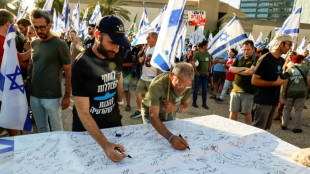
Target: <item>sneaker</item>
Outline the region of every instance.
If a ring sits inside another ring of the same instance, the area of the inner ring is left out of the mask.
[[[209,108],[206,104],[203,104],[202,107],[206,109],[210,109]]]
[[[208,98],[210,99],[216,99],[216,95],[213,95]]]
[[[302,129],[293,129],[292,131],[295,133],[302,133]]]
[[[287,126],[282,125],[281,128],[283,130],[287,130]]]
[[[217,98],[214,100],[218,103],[222,103],[223,101],[223,99],[219,98]]]
[[[141,117],[141,111],[138,111],[138,110],[133,114],[129,116],[132,118],[136,118]]]
[[[192,105],[193,107],[198,108],[198,107],[197,103],[193,102]]]
[[[131,107],[128,105],[126,105],[125,111],[131,111]]]

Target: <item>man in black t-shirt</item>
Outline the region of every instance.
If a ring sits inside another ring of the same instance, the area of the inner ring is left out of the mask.
[[[100,20],[98,28],[100,32],[99,36],[92,48],[86,50],[86,52],[80,57],[75,60],[72,70],[72,92],[77,113],[73,111],[73,131],[83,131],[86,129],[89,133],[98,143],[103,149],[109,159],[116,162],[121,161],[127,155],[118,153],[114,148],[119,148],[123,151],[125,151],[123,146],[119,144],[109,142],[100,130],[100,129],[118,126],[122,125],[121,121],[122,107],[123,103],[122,99],[123,87],[122,67],[123,49],[119,46],[130,47],[130,43],[125,36],[124,27],[122,21],[118,18],[114,16],[105,16]]]
[[[286,81],[280,78],[282,72],[282,68],[284,61],[280,56],[287,53],[291,48],[293,40],[291,36],[286,34],[279,34],[273,39],[274,43],[270,52],[262,56],[258,61],[251,81],[253,85],[257,86],[256,92],[254,96],[254,106],[253,104],[254,117],[253,126],[260,128],[265,130],[270,129],[272,122],[274,113],[279,100],[280,92],[280,86]]]
[[[85,49],[93,48],[91,47],[94,45],[95,39],[95,24],[89,24],[88,27],[88,35],[85,39],[83,43]]]

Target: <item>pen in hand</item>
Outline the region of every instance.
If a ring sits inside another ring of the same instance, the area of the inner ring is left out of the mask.
[[[120,148],[117,147],[113,148],[120,153],[122,154],[126,154],[123,152],[122,151]],[[133,158],[129,155],[127,155],[128,158]]]
[[[184,139],[180,133],[179,136],[179,137],[183,139]],[[190,150],[190,149],[189,145],[187,148]]]

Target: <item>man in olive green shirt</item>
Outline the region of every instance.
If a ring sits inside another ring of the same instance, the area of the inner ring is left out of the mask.
[[[174,148],[179,150],[183,150],[189,147],[187,141],[180,137],[176,136],[169,131],[162,122],[163,121],[174,120],[176,113],[185,112],[188,108],[190,98],[191,94],[191,88],[194,72],[192,65],[188,63],[178,63],[173,69],[171,74],[169,73],[165,73],[161,74],[154,78],[150,85],[145,97],[142,102],[142,119],[149,121],[152,125],[158,132],[160,134],[169,141]],[[170,78],[170,85],[169,100],[167,100],[167,95],[169,83]]]
[[[211,70],[210,70],[212,58],[207,50],[208,44],[208,42],[204,40],[204,41],[199,44],[200,50],[195,53],[193,58],[192,60],[192,64],[195,72],[195,76],[194,79],[195,85],[193,95],[193,101],[192,106],[198,108],[198,106],[196,102],[197,100],[197,96],[200,88],[200,84],[202,84],[202,100],[203,102],[202,107],[206,109],[209,109],[206,103],[207,93],[208,78]],[[195,63],[197,60],[199,63],[199,65],[197,67]]]
[[[251,112],[254,95],[255,90],[254,86],[252,86],[251,82],[251,78],[254,71],[257,60],[255,53],[254,47],[254,43],[250,40],[246,40],[243,44],[243,57],[236,58],[229,70],[231,73],[235,73],[235,79],[233,87],[231,94],[230,107],[230,116],[229,118],[233,120],[237,120],[238,111],[242,108],[241,112],[245,117],[245,123],[251,125],[252,123],[252,119]]]

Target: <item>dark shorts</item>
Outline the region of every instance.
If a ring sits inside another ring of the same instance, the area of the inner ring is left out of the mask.
[[[213,72],[213,81],[216,82],[220,81],[221,84],[224,84],[226,76],[226,72],[222,72],[217,71]]]

